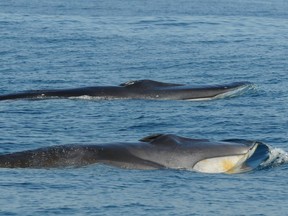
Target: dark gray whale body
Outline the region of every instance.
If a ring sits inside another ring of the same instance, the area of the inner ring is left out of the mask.
[[[5,168],[40,168],[73,167],[78,167],[96,163],[100,163],[114,166],[122,168],[135,169],[181,169],[209,173],[238,173],[252,170],[268,159],[270,150],[266,144],[260,142],[247,140],[235,139],[215,141],[204,139],[192,139],[169,134],[157,134],[142,138],[139,142],[131,143],[115,143],[88,145],[70,145],[54,146],[19,152],[0,155],[0,167]]]
[[[44,90],[34,90],[12,94],[0,95],[0,100],[25,99],[37,99],[81,97],[85,96],[102,99],[114,99],[118,98],[123,99],[147,99],[178,100],[192,100],[211,99],[216,98],[231,92],[239,90],[251,85],[249,82],[238,82],[225,85],[203,86],[191,86],[187,85],[166,83],[149,80],[140,80],[136,81],[131,81],[121,84],[118,86],[105,86],[89,87],[68,89]]]

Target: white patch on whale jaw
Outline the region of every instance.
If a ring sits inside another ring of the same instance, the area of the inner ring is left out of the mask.
[[[256,88],[257,87],[253,84],[244,84],[246,85],[239,86],[239,87],[229,91],[222,93],[216,95],[211,97],[196,98],[188,99],[183,99],[186,101],[206,101],[218,99],[232,98],[235,97],[240,96],[250,90],[252,90]]]
[[[207,173],[225,173],[230,174],[246,172],[251,170],[251,168],[245,165],[245,161],[251,157],[257,148],[259,144],[255,143],[252,148],[250,148],[246,154],[218,157],[205,159],[198,162],[194,165],[193,170],[200,172]]]
[[[247,85],[239,86],[239,87],[227,92],[217,95],[214,97],[212,98],[215,99],[231,98],[233,97],[240,96],[246,92],[246,91],[251,90],[256,88],[257,87],[253,84],[245,84]]]

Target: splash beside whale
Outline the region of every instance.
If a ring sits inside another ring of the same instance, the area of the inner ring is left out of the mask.
[[[0,167],[5,168],[48,168],[79,167],[99,163],[105,164],[122,168],[133,169],[181,169],[209,173],[240,173],[250,171],[256,168],[269,159],[270,147],[262,142],[239,139],[233,139],[217,141],[204,139],[193,139],[170,134],[155,134],[141,139],[137,142],[131,143],[114,143],[82,145],[67,145],[53,146],[31,150],[0,155]]]
[[[189,85],[178,84],[159,82],[151,80],[136,80],[123,83],[118,86],[103,86],[89,87],[65,89],[43,90],[34,90],[16,93],[0,95],[0,100],[31,99],[40,99],[63,98],[79,98],[87,97],[97,99],[139,99],[162,100],[207,100],[222,97],[242,90],[253,85],[248,82],[238,82],[222,85],[191,86]]]

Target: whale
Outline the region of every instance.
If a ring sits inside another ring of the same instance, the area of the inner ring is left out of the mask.
[[[152,80],[137,80],[133,81],[129,81],[116,86],[100,86],[76,88],[64,89],[58,89],[36,90],[26,91],[15,93],[0,95],[0,100],[31,99],[40,99],[63,98],[77,98],[102,99],[139,99],[162,100],[207,100],[222,97],[230,93],[242,90],[252,85],[250,82],[236,82],[227,84],[213,85],[189,85],[179,84],[160,82]]]
[[[255,169],[269,159],[270,147],[265,143],[258,141],[239,139],[214,140],[183,137],[172,134],[153,134],[142,138],[136,142],[118,142],[112,143],[84,144],[72,144],[51,146],[11,153],[0,154],[0,168],[63,168],[67,167],[74,168],[96,164],[103,164],[125,169],[155,170],[156,169],[176,169],[193,171],[205,173],[225,173],[230,174],[247,172]]]

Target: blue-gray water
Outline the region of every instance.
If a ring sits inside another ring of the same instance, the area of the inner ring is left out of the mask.
[[[237,97],[203,102],[123,100],[52,100],[30,101],[24,100],[0,102],[0,153],[11,152],[58,144],[111,142],[118,141],[135,141],[152,133],[173,133],[182,136],[215,139],[239,138],[260,140],[276,148],[273,153],[276,159],[270,168],[249,173],[233,175],[206,174],[184,171],[167,170],[149,171],[125,170],[98,165],[74,169],[0,169],[0,215],[218,215],[286,215],[288,210],[287,183],[288,119],[287,115],[288,89],[288,3],[284,0],[241,1],[225,0],[218,1],[208,0],[201,1],[193,0],[128,1],[106,0],[75,1],[1,0],[0,8],[0,94],[33,89],[74,87],[100,85],[116,85],[129,80],[140,79],[151,79],[167,82],[191,84],[214,84],[238,81],[249,81],[256,84],[256,88]]]

